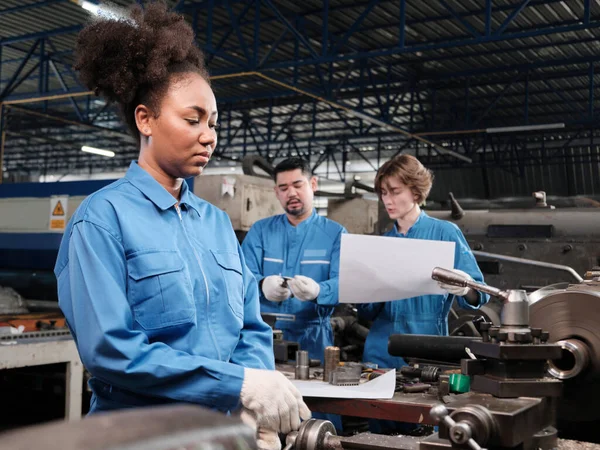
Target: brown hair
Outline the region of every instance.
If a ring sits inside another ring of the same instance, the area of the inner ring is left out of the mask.
[[[381,198],[382,187],[386,180],[392,177],[396,177],[405,185],[410,188],[412,192],[417,198],[417,203],[421,205],[424,203],[431,189],[433,182],[433,174],[429,169],[425,168],[419,160],[411,155],[401,154],[383,164],[379,169],[375,178],[375,190]]]
[[[80,32],[77,40],[75,69],[79,71],[82,83],[110,102],[118,102],[122,115],[130,131],[139,142],[139,133],[135,122],[134,111],[138,105],[144,104],[150,107],[154,115],[158,117],[160,103],[175,75],[183,75],[187,73],[197,73],[208,82],[209,76],[206,68],[203,54],[195,44],[194,33],[190,25],[186,23],[183,16],[169,11],[163,2],[156,2],[148,5],[144,11],[138,4],[130,8],[128,16],[119,19],[103,16],[95,20]]]

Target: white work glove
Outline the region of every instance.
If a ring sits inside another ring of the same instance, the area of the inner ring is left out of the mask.
[[[281,450],[282,447],[280,438],[277,431],[264,428],[257,428],[256,418],[253,412],[246,408],[242,408],[240,415],[242,422],[251,428],[255,433],[257,441],[257,446],[258,450]]]
[[[277,432],[276,431],[263,428],[259,428],[257,432],[257,446],[258,450],[281,450],[282,446],[281,441]]]
[[[264,295],[266,299],[275,302],[280,302],[285,300],[291,296],[291,292],[287,287],[283,287],[284,279],[280,276],[275,275],[271,275],[264,278],[262,284],[262,290]]]
[[[253,413],[258,430],[262,428],[279,432],[286,434],[300,427],[300,419],[307,420],[311,417],[311,413],[307,406],[304,402],[300,393],[296,388],[282,373],[272,370],[244,368],[244,377],[240,397],[242,405]],[[241,418],[246,424],[248,419]],[[243,411],[242,415],[249,415]]]
[[[292,280],[288,280],[288,284],[294,296],[299,300],[304,301],[308,301],[315,300],[318,296],[320,292],[320,288],[319,284],[312,279],[306,276],[296,275]]]
[[[447,291],[447,292],[456,296],[465,296],[469,291],[470,287],[464,287],[447,284],[439,281],[438,282],[439,287]],[[449,269],[450,271],[469,279],[472,280],[471,276],[465,272],[457,269]]]

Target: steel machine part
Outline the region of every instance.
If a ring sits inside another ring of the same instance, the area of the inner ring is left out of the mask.
[[[340,348],[333,346],[327,346],[324,350],[324,362],[323,381],[330,382],[330,374],[339,366],[340,358]]]
[[[329,383],[333,385],[340,386],[354,386],[359,385],[362,371],[362,365],[357,364],[355,365],[344,366],[342,367],[338,367],[330,372],[330,379]]]
[[[530,307],[531,325],[535,327],[549,329],[549,341],[554,342],[561,348],[561,356],[548,362],[548,374],[563,381],[564,393],[560,400],[558,411],[559,418],[569,422],[590,422],[600,420],[600,411],[594,406],[600,397],[600,282],[595,280],[587,280],[582,283],[574,284],[562,289],[553,289],[536,296]]]
[[[335,428],[331,422],[323,420],[313,419],[303,422],[299,430],[289,433],[286,438],[286,444],[283,450],[346,450],[388,450],[392,449],[399,450],[418,450],[419,441],[413,437],[396,435],[390,436],[365,433],[352,436],[337,436]]]
[[[284,450],[330,450],[342,448],[337,437],[335,428],[330,421],[315,419],[310,419],[303,422],[300,428],[297,432],[292,432],[287,435]]]
[[[296,351],[295,379],[302,380],[309,380],[309,366],[310,364],[308,351],[298,350],[300,351]]]
[[[2,448],[21,450],[36,448],[43,448],[49,450],[92,450],[109,449],[130,450],[169,450],[177,448],[240,450],[256,449],[256,439],[253,430],[238,419],[199,407],[183,405],[115,411],[88,417],[80,421],[72,422],[55,422],[21,429],[4,433],[0,438]]]

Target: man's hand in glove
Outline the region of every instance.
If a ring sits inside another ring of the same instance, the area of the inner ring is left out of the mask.
[[[302,301],[310,301],[315,300],[318,296],[320,292],[320,288],[319,284],[312,279],[308,277],[300,275],[296,275],[294,278],[288,281],[288,285],[293,293],[295,298]]]
[[[285,300],[291,296],[291,292],[287,287],[283,287],[284,279],[280,276],[275,275],[271,275],[264,278],[262,282],[262,290],[264,295],[266,299],[275,302],[280,302]]]

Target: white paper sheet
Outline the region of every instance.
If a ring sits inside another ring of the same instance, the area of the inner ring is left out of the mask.
[[[393,397],[396,383],[396,370],[391,370],[383,375],[372,380],[361,384],[357,386],[335,386],[322,381],[291,380],[294,385],[298,388],[303,397],[316,397],[339,398],[362,399],[390,399]]]
[[[343,234],[341,241],[339,287],[339,303],[357,303],[380,302],[405,299],[430,294],[443,294],[444,292],[431,277],[432,270],[436,267],[450,269],[454,268],[455,243],[451,242],[377,236]]]

